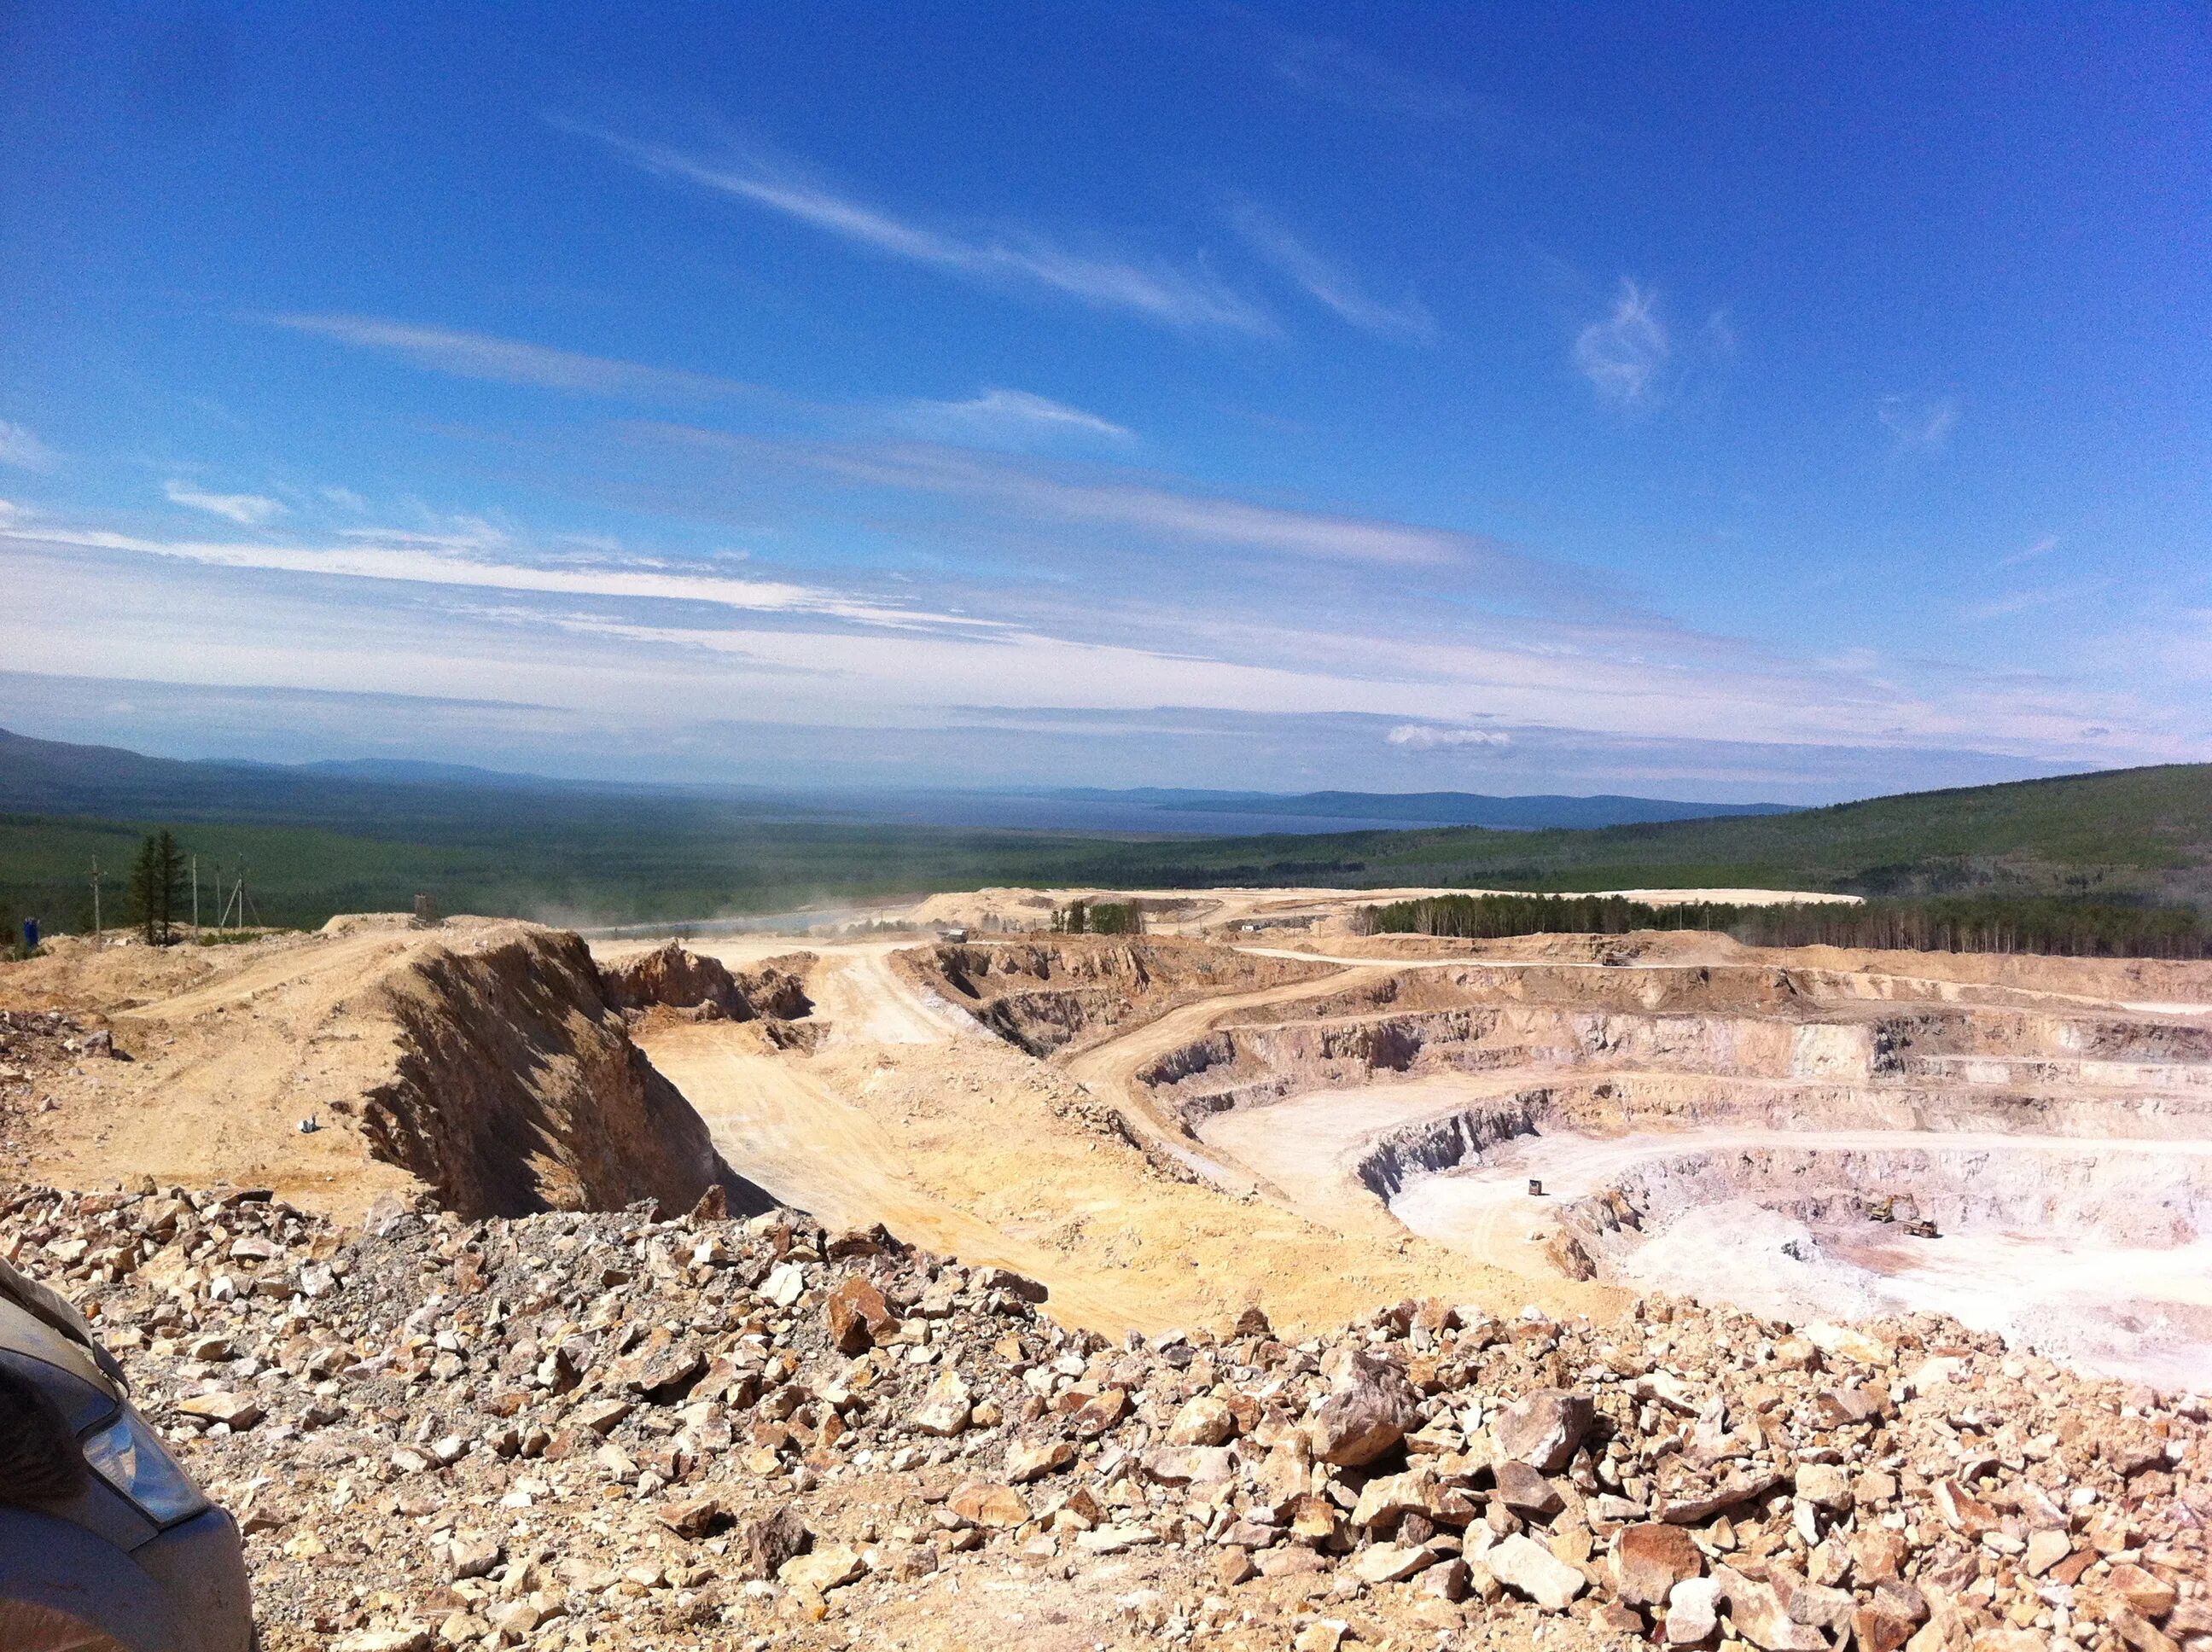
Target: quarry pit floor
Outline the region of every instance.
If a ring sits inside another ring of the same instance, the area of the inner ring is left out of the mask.
[[[1856,1124],[1867,1096],[1822,1122],[1838,1075],[1652,1071],[1556,1058],[1472,1071],[1357,1070],[1330,1082],[1182,1112],[1158,1069],[1223,1030],[1354,1024],[1346,1000],[1402,993],[1407,981],[1449,973],[1470,1002],[1521,993],[1536,974],[1664,995],[1686,969],[1802,969],[1850,1025],[1865,1006],[1935,1006],[2002,1047],[2006,1030],[2063,1046],[2080,1026],[2119,1020],[2200,1029],[2212,1012],[2212,971],[1984,963],[1914,955],[1700,957],[1676,940],[1636,957],[1527,944],[1500,957],[1444,948],[1431,957],[1335,936],[1298,945],[1232,942],[1241,957],[1320,967],[1306,977],[1206,993],[1082,1034],[1044,1054],[1018,1048],[978,1020],[979,1004],[900,963],[910,943],[811,944],[824,1038],[811,1056],[740,1048],[743,1029],[703,1025],[653,1032],[647,1048],[707,1119],[732,1163],[778,1194],[851,1219],[876,1219],[1048,1280],[1066,1312],[1110,1331],[1203,1322],[1253,1300],[1289,1325],[1317,1324],[1390,1293],[1453,1295],[1493,1309],[1613,1313],[1653,1289],[1725,1302],[1794,1321],[1937,1309],[2090,1368],[2171,1385],[2212,1365],[2212,1097],[2192,1045],[2166,1062],[2083,1062],[2051,1079],[2051,1050],[1935,1055],[1902,1120]],[[1379,1141],[1552,1085],[1639,1077],[1696,1099],[1655,1127],[1577,1129],[1562,1119],[1511,1132],[1476,1153],[1377,1188],[1362,1168]],[[1594,1243],[1596,1278],[1569,1278],[1546,1254],[1563,1207],[1643,1181],[1648,1220]],[[1943,1213],[1936,1238],[1866,1217],[1865,1204],[1902,1190]],[[2146,1177],[2164,1179],[2156,1232],[2123,1213]],[[700,947],[741,963],[792,943],[749,938]],[[2008,1204],[1946,1198],[1992,1175],[2013,1191]],[[2045,1119],[2035,1087],[2069,1090],[2077,1114]],[[2001,1128],[1988,1127],[1994,1091],[2020,1103]],[[1117,1113],[1119,1141],[1101,1139],[1097,1108]],[[1954,1091],[1975,1098],[1957,1117],[1946,1111]],[[2092,1127],[2108,1105],[2119,1127]]]

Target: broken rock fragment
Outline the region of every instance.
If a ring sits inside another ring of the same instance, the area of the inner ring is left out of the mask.
[[[1548,1475],[1566,1467],[1595,1421],[1595,1406],[1587,1395],[1554,1388],[1535,1390],[1505,1407],[1492,1423],[1492,1433],[1501,1453]]]
[[[1564,1612],[1585,1588],[1588,1580],[1581,1570],[1563,1562],[1545,1547],[1516,1533],[1502,1540],[1486,1552],[1482,1559],[1499,1582],[1523,1594],[1549,1612]]]
[[[1622,1527],[1613,1537],[1609,1555],[1620,1600],[1632,1606],[1656,1607],[1666,1606],[1678,1584],[1701,1576],[1704,1558],[1686,1528],[1661,1523],[1641,1523]]]
[[[968,1429],[972,1415],[972,1393],[957,1370],[945,1370],[934,1380],[911,1418],[912,1426],[921,1433],[940,1436],[955,1436]]]
[[[842,1280],[830,1294],[824,1303],[825,1321],[833,1345],[848,1356],[858,1356],[896,1329],[897,1321],[880,1291],[865,1275],[853,1274]]]
[[[1323,1401],[1309,1424],[1312,1454],[1318,1461],[1342,1467],[1358,1467],[1370,1462],[1397,1444],[1419,1419],[1417,1398],[1401,1370],[1393,1364],[1363,1353],[1353,1356],[1349,1385]]]

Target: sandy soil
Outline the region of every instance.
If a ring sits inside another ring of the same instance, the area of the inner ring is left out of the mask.
[[[515,921],[457,918],[434,930],[415,930],[401,917],[337,918],[323,932],[217,948],[105,947],[65,939],[37,959],[0,967],[0,1007],[64,1005],[84,1024],[108,1024],[124,1060],[88,1057],[53,1078],[28,1125],[23,1178],[82,1188],[151,1179],[165,1186],[264,1187],[301,1206],[354,1218],[386,1192],[410,1197],[433,1185],[459,1207],[541,1207],[688,1188],[687,1205],[705,1184],[673,1164],[712,1162],[696,1121],[649,1072],[635,1070],[626,1030],[599,998],[596,975],[574,938]]]
[[[103,1011],[129,1060],[85,1060],[53,1090],[58,1110],[36,1115],[38,1139],[26,1178],[84,1187],[148,1174],[167,1186],[263,1185],[302,1206],[356,1213],[383,1191],[412,1189],[412,1177],[371,1160],[357,1126],[332,1106],[351,1102],[391,1068],[390,1029],[349,1011],[347,1001],[365,979],[422,942],[409,931],[368,931],[325,940],[291,937],[221,949],[93,948],[79,942],[55,947],[56,956],[0,968],[0,997],[16,1008],[62,1005]],[[311,1117],[323,1128],[302,1136],[297,1126]]]
[[[1511,1312],[1533,1301],[1559,1310],[1615,1312],[1626,1298],[1613,1291],[1504,1273],[1408,1235],[1372,1201],[1318,1222],[1274,1200],[1169,1178],[1095,1120],[1100,1099],[1139,1107],[1121,1080],[1166,1042],[1249,1003],[1328,989],[1339,976],[1194,1005],[1084,1053],[1071,1074],[976,1032],[881,965],[884,946],[823,946],[809,986],[829,1025],[817,1054],[799,1056],[749,1045],[743,1028],[710,1023],[651,1028],[643,1037],[648,1054],[707,1119],[725,1156],[740,1174],[836,1223],[873,1222],[970,1260],[1010,1266],[1048,1285],[1057,1315],[1112,1334],[1225,1323],[1246,1303],[1259,1303],[1283,1328],[1318,1328],[1405,1295],[1441,1294]]]

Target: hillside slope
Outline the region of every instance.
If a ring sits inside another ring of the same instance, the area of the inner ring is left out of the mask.
[[[1369,876],[1387,873],[1392,880],[1588,890],[1630,887],[1794,886],[1873,895],[1932,893],[1968,890],[2121,898],[2157,897],[2201,901],[2212,895],[2212,764],[2164,766],[1882,798],[1783,816],[1692,821],[1573,832],[1494,834],[1443,831],[1370,835],[1363,847]]]

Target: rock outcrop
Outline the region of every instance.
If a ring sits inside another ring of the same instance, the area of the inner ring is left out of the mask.
[[[609,1002],[585,943],[571,932],[506,924],[418,948],[378,983],[377,997],[397,1026],[397,1054],[392,1076],[368,1090],[360,1105],[362,1130],[374,1155],[416,1175],[444,1206],[469,1218],[556,1210],[617,1208],[642,1198],[686,1208],[716,1185],[751,1209],[767,1202],[732,1175],[715,1151],[703,1121],[633,1042],[623,1017]]]
[[[765,962],[751,969],[734,972],[717,958],[692,952],[672,939],[657,948],[599,968],[606,1000],[617,1010],[639,1011],[655,1006],[697,1011],[704,1017],[744,1022],[759,1019],[793,1020],[809,1015],[813,1006],[804,988],[802,975],[811,955],[800,953]]]

